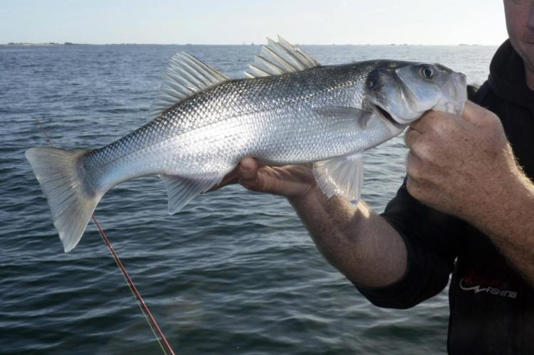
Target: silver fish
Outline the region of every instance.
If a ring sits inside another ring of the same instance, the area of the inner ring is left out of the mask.
[[[466,98],[465,76],[440,65],[385,60],[367,61],[341,65],[322,66],[308,54],[279,38],[278,42],[270,40],[251,65],[246,79],[231,79],[186,53],[179,53],[172,57],[158,97],[152,121],[109,145],[94,150],[66,150],[49,147],[38,147],[27,150],[26,155],[46,197],[65,252],[72,250],[78,243],[98,202],[107,191],[121,182],[144,175],[159,174],[167,186],[170,213],[178,212],[194,197],[215,185],[246,156],[253,156],[271,165],[314,163],[314,177],[327,196],[340,195],[350,200],[358,200],[362,178],[361,153],[399,134],[410,123],[431,108],[461,114]]]

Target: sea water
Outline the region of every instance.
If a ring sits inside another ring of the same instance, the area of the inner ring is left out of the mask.
[[[436,354],[446,352],[448,301],[446,291],[409,310],[388,310],[373,306],[320,255],[292,208],[284,198],[247,191],[238,185],[200,196],[179,213],[169,217],[164,184],[155,176],[122,183],[105,195],[95,212],[177,354],[342,354],[353,353],[386,354]],[[147,122],[151,106],[170,55],[185,50],[232,77],[241,77],[259,46],[145,45],[68,45],[62,46],[0,46],[0,300],[0,353],[109,354],[155,354],[162,353],[134,299],[92,222],[75,251],[65,254],[52,223],[47,203],[23,153],[27,148],[47,144],[35,121],[38,117],[54,145],[65,148],[88,148],[106,145]],[[441,63],[466,74],[470,83],[481,84],[488,76],[488,65],[496,47],[472,46],[307,46],[303,47],[325,65],[372,59],[399,59]],[[401,184],[405,171],[406,150],[401,136],[369,151],[365,156],[365,180],[362,197],[376,210],[381,212]]]

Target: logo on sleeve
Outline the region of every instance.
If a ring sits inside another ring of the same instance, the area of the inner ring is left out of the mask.
[[[516,299],[519,292],[512,290],[508,289],[508,283],[496,280],[490,279],[485,278],[475,272],[471,271],[465,276],[460,279],[459,284],[460,289],[464,291],[471,291],[475,294],[484,293],[491,295]]]

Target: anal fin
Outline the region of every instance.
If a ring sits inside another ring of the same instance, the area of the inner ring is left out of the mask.
[[[358,153],[351,155],[332,159],[315,163],[313,167],[313,174],[319,186],[325,195],[329,198],[335,195],[339,195],[354,203],[359,202],[361,187],[363,180],[363,167],[362,154]]]

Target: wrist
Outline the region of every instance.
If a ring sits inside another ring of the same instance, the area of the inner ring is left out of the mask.
[[[522,223],[522,220],[531,218],[531,213],[534,209],[534,185],[518,166],[510,170],[507,179],[501,181],[499,185],[495,186],[493,196],[487,200],[477,204],[479,206],[476,211],[466,220],[479,228],[490,236],[495,235],[503,236],[511,223]]]
[[[303,205],[308,205],[317,201],[323,194],[319,187],[316,185],[311,186],[303,192],[299,194],[292,195],[286,196],[286,197],[292,206],[295,207]]]

